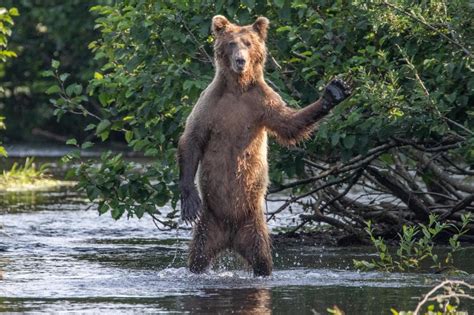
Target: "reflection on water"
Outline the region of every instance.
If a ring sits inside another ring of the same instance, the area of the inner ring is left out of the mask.
[[[98,216],[97,211],[87,203],[81,195],[67,190],[53,192],[0,197],[0,268],[5,279],[0,280],[0,311],[9,312],[35,311],[49,312],[76,311],[80,313],[145,313],[227,314],[231,312],[242,314],[311,314],[313,310],[326,315],[326,308],[337,305],[348,314],[388,314],[391,307],[407,309],[417,304],[412,296],[418,296],[443,276],[410,274],[359,273],[351,268],[352,258],[368,257],[367,248],[326,248],[310,246],[276,246],[274,250],[275,272],[271,278],[255,278],[236,256],[226,255],[220,258],[214,269],[203,275],[190,274],[185,267],[187,243],[191,235],[188,230],[159,232],[149,219],[113,221],[109,215]],[[470,249],[459,257],[468,271],[473,272],[472,256],[474,250]],[[474,281],[470,275],[465,280]]]
[[[202,295],[197,295],[184,298],[179,303],[179,309],[188,311],[194,314],[209,314],[212,309],[212,314],[228,314],[230,310],[239,314],[260,314],[264,315],[272,313],[271,302],[271,290],[266,288],[249,288],[245,289],[207,289],[203,290]]]

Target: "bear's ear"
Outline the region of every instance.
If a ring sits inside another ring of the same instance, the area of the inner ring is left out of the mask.
[[[217,15],[213,17],[212,22],[212,33],[213,31],[214,35],[218,35],[222,33],[225,29],[228,24],[230,24],[230,23],[227,19],[227,18],[221,15]]]
[[[258,17],[252,26],[255,32],[257,32],[260,36],[261,38],[265,40],[267,36],[267,31],[269,24],[269,20],[265,17]]]

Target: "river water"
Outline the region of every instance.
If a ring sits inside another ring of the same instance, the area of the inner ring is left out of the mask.
[[[186,268],[186,251],[190,236],[190,230],[159,231],[149,218],[114,221],[108,214],[99,216],[95,206],[88,203],[83,196],[69,188],[53,191],[0,194],[0,271],[3,278],[0,282],[0,312],[41,312],[104,313],[227,314],[231,313],[252,314],[328,314],[327,308],[337,305],[348,314],[390,314],[390,308],[413,310],[417,303],[416,298],[445,277],[441,275],[358,272],[352,267],[352,259],[372,258],[370,247],[335,248],[310,245],[274,245],[274,274],[268,278],[254,278],[239,258],[229,253],[222,255],[211,271],[202,275],[191,274]],[[456,258],[464,270],[474,273],[473,254],[474,248],[468,248]],[[474,314],[474,305],[464,304],[464,309]],[[465,276],[464,281],[474,282],[474,276]]]

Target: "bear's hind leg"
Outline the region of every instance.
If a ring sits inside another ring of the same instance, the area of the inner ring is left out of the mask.
[[[213,222],[208,216],[204,215],[198,222],[194,230],[194,233],[190,248],[188,263],[190,271],[194,273],[202,273],[208,268],[213,258],[224,248],[225,244],[224,234],[220,227]]]
[[[257,222],[250,222],[243,226],[235,235],[234,246],[238,253],[243,256],[252,267],[255,276],[270,276],[272,272],[271,239],[265,222],[257,219]]]

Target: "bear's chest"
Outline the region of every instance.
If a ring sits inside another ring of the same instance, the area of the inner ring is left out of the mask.
[[[213,109],[211,114],[212,118],[211,123],[212,124],[211,129],[214,133],[219,133],[234,138],[238,138],[242,136],[245,136],[255,130],[258,125],[258,120],[260,116],[258,112],[258,108],[253,103],[251,96],[247,95],[242,95],[238,96],[231,94],[224,94]]]

